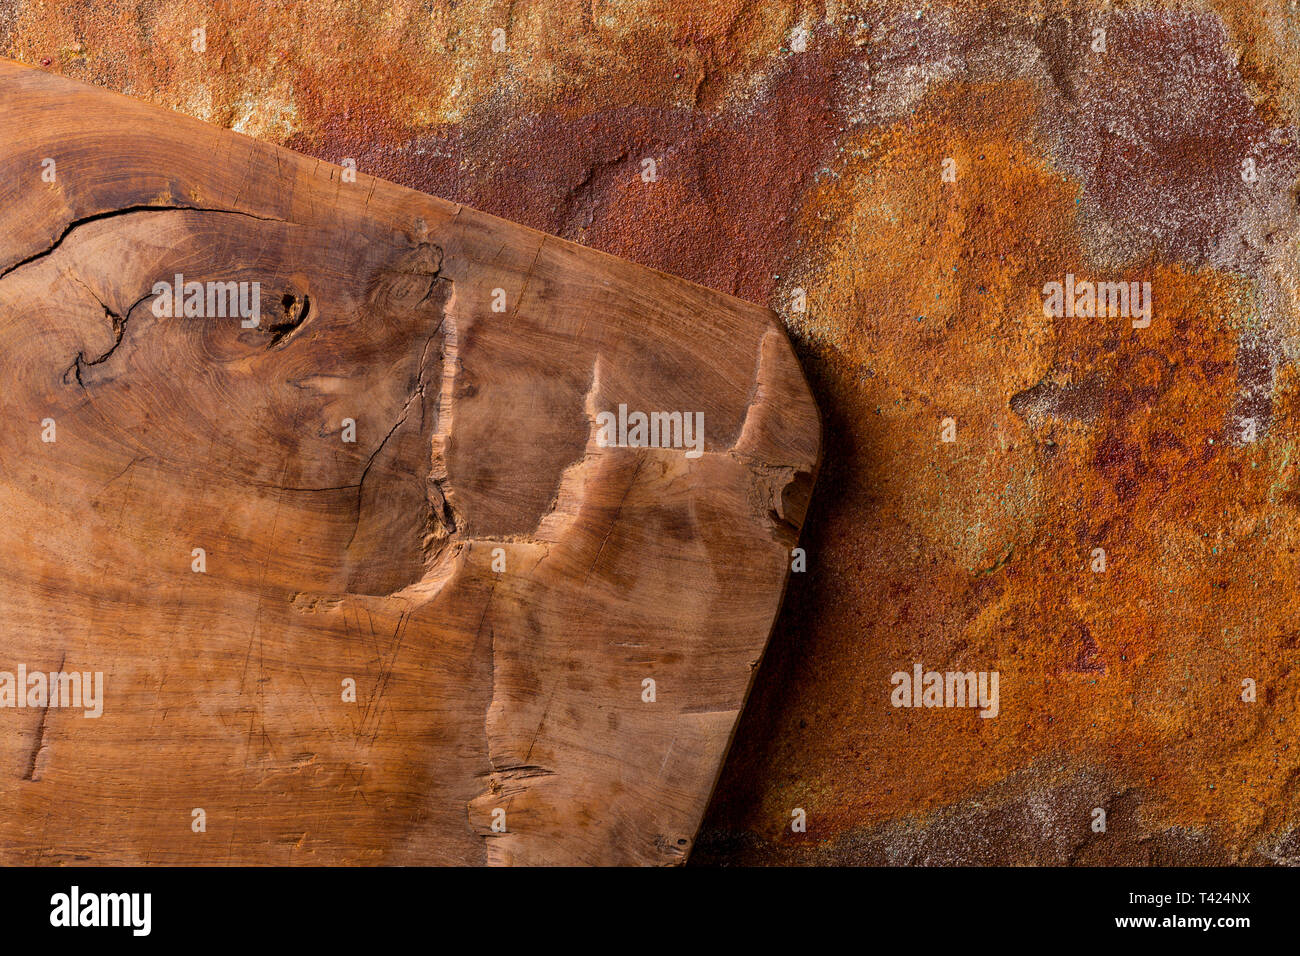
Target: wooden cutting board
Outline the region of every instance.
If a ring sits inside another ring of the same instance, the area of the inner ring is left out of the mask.
[[[687,857],[780,604],[819,458],[819,415],[783,330],[768,310],[466,208],[31,68],[0,61],[0,861],[8,864],[679,863]]]

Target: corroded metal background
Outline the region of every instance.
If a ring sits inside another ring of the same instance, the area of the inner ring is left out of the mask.
[[[804,539],[810,567],[796,576],[693,859],[697,862],[1300,862],[1300,672],[1297,308],[1300,16],[1294,2],[1107,3],[935,2],[846,4],[611,2],[0,3],[0,53],[256,136],[512,219],[773,307],[788,322],[826,418],[825,463]],[[917,663],[934,670],[999,670],[1001,713],[891,708],[889,675]],[[1044,318],[1041,288],[1067,275],[1153,283],[1156,318],[1145,330],[1119,318]],[[956,419],[958,442],[938,442],[944,417]],[[794,807],[807,810],[808,833],[790,832]],[[656,160],[659,182],[641,180],[644,159]],[[1090,828],[1096,807],[1109,814],[1104,835]],[[1108,555],[1104,574],[1089,568],[1096,547]],[[1257,682],[1258,700],[1242,701],[1243,679]],[[206,52],[190,49],[194,29],[206,30]],[[492,30],[505,30],[506,51],[492,51]],[[944,159],[955,159],[956,182],[942,181]]]

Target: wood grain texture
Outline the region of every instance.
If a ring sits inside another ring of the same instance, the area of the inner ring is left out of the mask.
[[[818,413],[781,326],[761,308],[471,210],[311,159],[40,71],[0,61],[0,508],[0,670],[103,672],[103,716],[60,707],[0,707],[0,860],[7,863],[634,863],[680,863],[688,853],[779,606],[819,459]],[[234,318],[156,316],[154,286],[179,274],[198,282],[261,282],[262,324],[246,329]],[[704,413],[704,454],[689,459],[680,448],[602,447],[596,416],[618,408]],[[341,440],[344,419],[356,421],[356,443]],[[193,548],[205,549],[205,572],[192,570]],[[505,810],[506,832],[490,829],[495,809]],[[357,682],[357,702],[342,700],[347,678]],[[644,679],[656,681],[655,702],[643,701]],[[194,809],[203,808],[207,829],[193,832]]]

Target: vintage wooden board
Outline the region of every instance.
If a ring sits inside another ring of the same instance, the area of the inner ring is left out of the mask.
[[[819,458],[819,416],[784,333],[767,310],[500,220],[133,101],[6,61],[0,65],[0,673],[0,851],[3,863],[678,863],[686,858],[778,608]],[[703,415],[704,448],[608,446],[600,428],[617,409]],[[262,304],[256,328],[237,316],[168,315],[157,283],[180,285],[180,304],[215,312],[229,282]],[[31,694],[48,674],[88,674],[81,708]],[[85,715],[98,685],[100,717]]]

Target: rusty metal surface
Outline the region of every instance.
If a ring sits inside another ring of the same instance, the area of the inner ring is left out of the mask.
[[[809,569],[796,574],[694,857],[695,863],[1300,862],[1300,719],[1297,440],[1297,208],[1300,15],[1293,2],[1109,3],[932,2],[851,4],[707,3],[33,3],[0,1],[0,54],[107,87],[336,163],[351,157],[361,169],[773,307],[789,325],[825,415],[825,463],[804,537]],[[1000,713],[891,707],[891,673],[925,669],[999,672]],[[1152,283],[1153,322],[1044,315],[1043,285],[1066,277]],[[793,809],[806,811],[808,832],[791,832]],[[943,419],[953,419],[956,442],[940,442]],[[658,181],[643,180],[644,159],[655,160]]]

